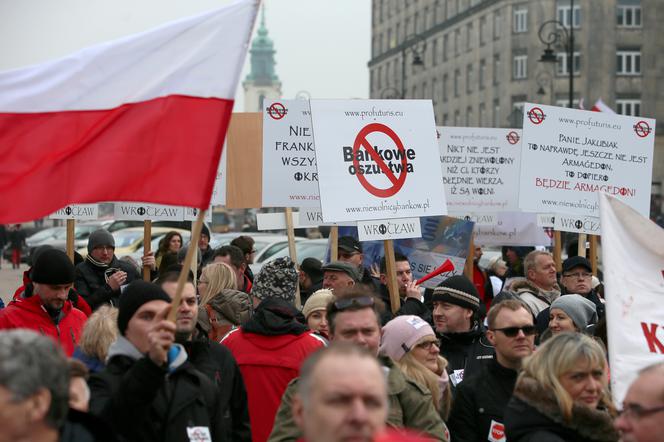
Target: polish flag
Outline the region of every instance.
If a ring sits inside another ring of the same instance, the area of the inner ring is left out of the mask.
[[[24,222],[45,216],[69,204],[109,201],[134,201],[208,208],[223,143],[233,107],[235,92],[246,54],[259,3],[255,0],[240,0],[220,9],[172,22],[142,33],[87,48],[64,58],[33,66],[0,73],[0,223]]]
[[[599,98],[590,110],[592,111],[599,112],[603,112],[608,113],[615,114],[615,112]]]

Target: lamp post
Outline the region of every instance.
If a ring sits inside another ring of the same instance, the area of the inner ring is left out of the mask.
[[[412,66],[423,66],[424,64],[422,57],[426,48],[426,40],[421,35],[417,34],[406,38],[402,44],[401,57],[401,98],[405,98],[406,94],[406,76],[405,72],[406,68],[406,56],[409,51],[412,52],[413,56]]]
[[[538,87],[536,94],[540,97],[542,97],[547,94],[546,90],[549,89],[550,93],[549,104],[553,104],[553,79],[551,74],[547,71],[542,71],[537,74],[535,79]]]
[[[540,27],[538,33],[538,38],[546,47],[539,61],[546,63],[557,63],[557,58],[552,47],[558,44],[565,48],[568,60],[567,61],[569,84],[569,100],[568,107],[573,108],[574,84],[573,78],[574,76],[574,35],[573,31],[574,25],[574,0],[570,0],[569,29],[561,22],[557,20],[550,20],[543,23]]]

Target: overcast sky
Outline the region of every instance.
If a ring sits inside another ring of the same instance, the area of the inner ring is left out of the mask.
[[[299,91],[308,91],[313,98],[368,98],[369,82],[367,63],[370,57],[370,0],[266,0],[266,23],[276,50],[276,71],[282,83],[283,97],[294,98]],[[145,30],[165,22],[212,9],[230,2],[224,0],[0,0],[0,71],[33,64],[60,57],[86,46]],[[242,88],[240,84],[237,100],[236,110],[243,110]],[[241,79],[246,76],[249,68],[246,64]]]

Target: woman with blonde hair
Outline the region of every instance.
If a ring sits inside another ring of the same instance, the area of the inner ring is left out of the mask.
[[[109,347],[117,338],[118,332],[117,323],[118,309],[108,305],[102,305],[88,318],[84,326],[79,345],[75,350],[72,357],[79,360],[85,364],[91,373],[95,373],[100,371],[105,367],[105,363]]]
[[[449,386],[449,379],[446,371],[447,361],[440,354],[439,342],[431,326],[419,317],[410,315],[403,315],[393,319],[384,326],[380,349],[380,353],[390,357],[409,379],[428,389],[431,394],[434,406],[445,422],[448,418],[451,404],[451,392]]]
[[[198,291],[200,296],[198,324],[207,334],[210,339],[218,342],[228,331],[249,319],[252,313],[252,305],[249,295],[238,290],[235,274],[231,267],[224,263],[213,263],[204,267],[198,282]]]
[[[619,437],[612,424],[616,412],[608,392],[608,365],[604,351],[599,343],[590,337],[579,333],[563,332],[546,341],[532,356],[525,360],[522,371],[517,381],[514,393],[505,413],[505,423],[507,439],[511,442],[605,441],[609,442],[618,441]]]

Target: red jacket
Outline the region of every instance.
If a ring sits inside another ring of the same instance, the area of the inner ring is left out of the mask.
[[[23,328],[37,331],[44,335],[52,337],[61,346],[68,357],[72,355],[80,339],[84,324],[87,319],[85,314],[72,306],[71,301],[66,301],[62,311],[61,318],[57,326],[53,321],[43,306],[39,296],[36,295],[12,301],[6,308],[0,311],[0,329],[14,329]]]
[[[298,335],[290,334],[274,336],[269,336],[252,333],[246,333],[239,328],[232,331],[223,338],[221,343],[229,348],[236,360],[242,374],[247,391],[252,438],[253,442],[263,442],[267,441],[273,426],[276,413],[287,385],[292,379],[299,376],[299,369],[304,359],[312,352],[325,345],[323,340],[309,332]]]
[[[88,317],[93,313],[90,307],[82,296],[80,296],[73,286],[70,290],[69,299],[73,304],[73,306],[81,311]],[[31,268],[23,272],[23,285],[18,288],[15,292],[12,298],[14,300],[18,300],[24,297],[24,294],[27,290],[27,288],[32,286],[32,282],[29,275]],[[28,296],[32,295],[31,289]]]

